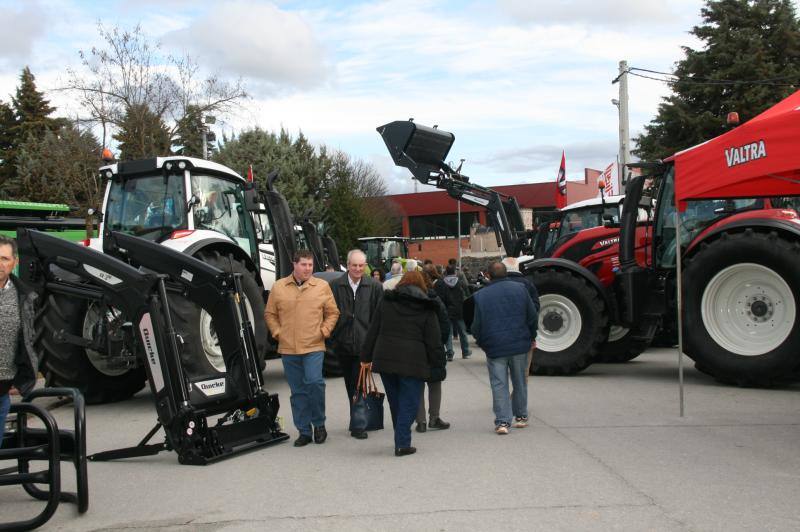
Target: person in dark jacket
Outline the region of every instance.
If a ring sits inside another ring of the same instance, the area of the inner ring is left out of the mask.
[[[526,289],[533,303],[538,317],[540,308],[540,304],[538,291],[531,279],[523,275],[519,270],[518,258],[513,257],[506,257],[501,262],[506,266],[508,279],[522,284]],[[533,348],[528,352],[527,362],[528,372],[525,377],[527,379],[530,369],[533,353]]]
[[[495,418],[495,430],[497,434],[508,434],[512,421],[515,428],[525,428],[528,423],[527,390],[528,352],[534,348],[538,322],[538,314],[526,288],[521,284],[508,278],[505,265],[496,261],[490,265],[491,284],[474,294],[475,308],[471,330],[473,335],[486,354],[492,392]],[[513,385],[513,393],[509,395],[509,374]]]
[[[391,412],[394,430],[395,456],[402,456],[416,453],[416,448],[411,446],[411,426],[417,413],[424,381],[442,381],[445,376],[445,357],[441,341],[441,333],[436,316],[436,302],[428,297],[422,274],[417,271],[409,271],[404,274],[396,289],[385,292],[379,310],[368,330],[361,356],[362,365],[380,373]]]
[[[445,271],[445,275],[442,280],[447,290],[447,307],[453,332],[458,334],[461,348],[462,358],[468,359],[471,355],[465,322],[464,323],[463,308],[464,301],[470,294],[466,283],[458,274],[454,266],[448,266]],[[448,339],[447,350],[448,353],[453,353],[452,334]]]
[[[23,396],[32,390],[35,385],[39,356],[33,345],[34,332],[33,328],[36,311],[37,295],[16,277],[12,273],[18,262],[18,254],[16,240],[0,235],[0,446],[2,443],[6,417],[10,408],[10,390],[15,387]]]
[[[416,420],[416,430],[421,433],[426,432],[428,428],[436,430],[445,430],[450,427],[450,423],[443,421],[440,416],[442,396],[442,381],[427,381],[428,395],[428,419],[426,415],[424,386],[421,395]],[[436,302],[436,313],[440,328],[440,343],[444,346],[451,334],[450,324],[445,304],[441,300],[435,288],[441,281],[434,265],[430,263],[423,266],[423,276],[427,289],[427,294],[429,298]],[[452,360],[452,356],[447,354],[447,361]]]
[[[371,277],[364,275],[366,263],[366,256],[362,250],[354,249],[347,254],[347,272],[329,283],[340,314],[339,319],[331,336],[330,344],[337,356],[343,374],[349,402],[355,395],[360,366],[359,358],[365,338],[371,322],[380,304],[383,293],[382,285]],[[351,431],[351,436],[358,439],[367,439],[367,433],[363,431]]]

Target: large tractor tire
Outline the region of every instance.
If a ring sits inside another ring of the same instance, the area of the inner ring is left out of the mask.
[[[598,353],[595,361],[602,363],[624,363],[634,359],[647,349],[649,345],[649,341],[636,334],[637,330],[618,326],[612,326],[609,331],[606,341],[598,347]]]
[[[593,362],[599,345],[608,337],[608,319],[601,295],[585,280],[571,272],[551,269],[534,272],[532,280],[539,291],[540,305],[537,348],[533,354],[531,373],[538,375],[570,375],[580,372]]]
[[[776,232],[760,233],[749,229],[739,233],[726,233],[713,242],[701,244],[701,249],[688,260],[684,275],[684,340],[686,353],[695,361],[697,369],[723,382],[746,386],[771,386],[791,379],[800,362],[800,330],[797,307],[800,300],[800,243],[781,236]]]
[[[76,298],[72,298],[61,295],[50,294],[42,311],[41,317],[36,324],[38,338],[44,354],[42,369],[48,387],[75,387],[81,391],[87,403],[96,404],[120,401],[128,398],[144,387],[146,380],[144,367],[113,367],[107,363],[107,358],[93,350],[65,342],[59,337],[62,332],[70,335],[91,339],[93,327],[101,317],[98,305]]]
[[[183,340],[181,362],[186,373],[191,377],[211,376],[225,371],[223,356],[210,314],[189,300],[177,294],[169,294],[169,304],[174,325],[176,330]],[[261,289],[257,283],[253,273],[241,262],[230,256],[223,256],[216,252],[200,252],[197,258],[223,271],[242,274],[242,286],[249,319],[253,326],[260,367],[264,369],[264,360],[268,343],[267,331],[264,319],[264,303]]]

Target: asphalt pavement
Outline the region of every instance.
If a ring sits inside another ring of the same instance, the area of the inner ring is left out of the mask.
[[[777,389],[743,389],[721,385],[686,364],[686,417],[679,417],[676,351],[654,348],[630,363],[612,365],[596,364],[573,377],[530,377],[531,425],[502,437],[495,434],[484,354],[476,347],[472,358],[449,363],[441,417],[452,423],[452,429],[412,435],[417,455],[394,457],[391,429],[370,433],[368,440],[355,440],[346,432],[348,408],[342,379],[327,379],[328,442],[294,449],[290,441],[204,467],[179,465],[175,453],[108,463],[89,463],[90,510],[79,516],[73,505],[64,503],[43,530],[157,530],[161,531],[316,530],[796,530],[800,529],[800,385]],[[129,401],[87,408],[89,453],[135,444],[155,423],[155,413],[149,392],[143,391]],[[0,487],[0,522],[35,514],[40,506],[17,487]],[[286,384],[279,361],[271,361],[265,373],[267,390],[280,393],[284,421],[294,439]],[[69,426],[70,410],[64,407],[53,410],[60,423]],[[72,470],[64,465],[65,490],[74,486]]]

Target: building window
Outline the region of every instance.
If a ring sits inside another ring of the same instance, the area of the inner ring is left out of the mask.
[[[409,217],[410,238],[455,238],[458,231],[458,219],[456,213],[448,214],[420,216]],[[471,224],[478,221],[478,213],[472,212],[461,213],[461,236],[469,236]]]

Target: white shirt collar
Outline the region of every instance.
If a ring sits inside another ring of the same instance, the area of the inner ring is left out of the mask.
[[[3,286],[0,290],[7,290],[11,288],[12,284],[11,278],[9,277],[6,282],[5,286]]]
[[[355,294],[360,284],[361,280],[360,278],[358,282],[353,282],[352,278],[350,278],[349,274],[346,274],[351,288]]]

